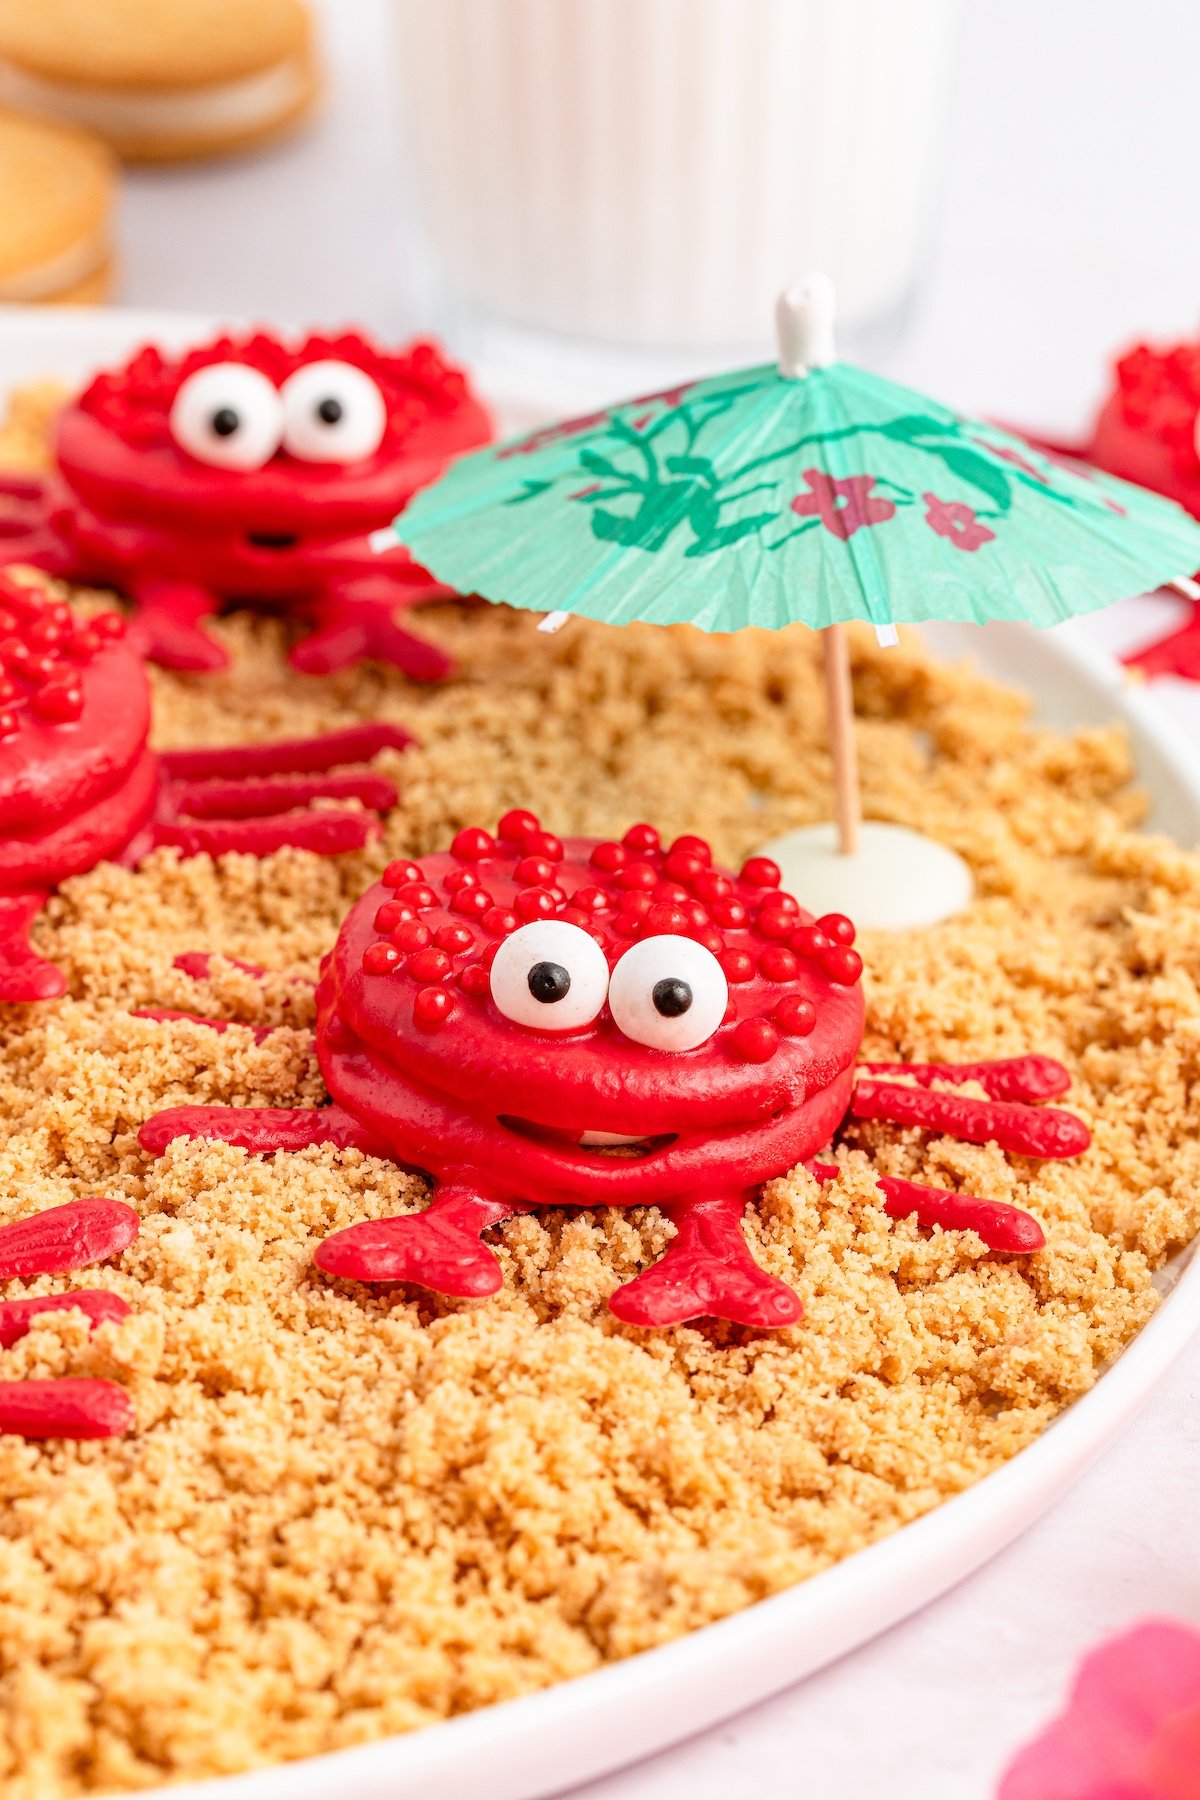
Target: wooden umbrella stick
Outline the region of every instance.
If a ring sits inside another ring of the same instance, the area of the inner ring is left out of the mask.
[[[829,736],[833,762],[835,811],[840,853],[853,856],[859,849],[861,817],[861,797],[858,773],[851,678],[845,626],[839,623],[826,627],[822,633],[822,642]]]

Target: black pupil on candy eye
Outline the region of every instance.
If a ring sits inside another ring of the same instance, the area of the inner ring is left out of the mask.
[[[530,969],[527,979],[529,989],[534,998],[544,1004],[551,1004],[562,1000],[567,994],[571,985],[571,978],[567,969],[557,963],[543,961],[537,963]]]
[[[657,982],[652,989],[652,998],[655,1009],[662,1016],[670,1018],[681,1016],[689,1010],[693,1001],[692,988],[680,978],[666,978]]]
[[[334,397],[326,397],[320,401],[316,409],[317,415],[323,423],[332,425],[337,423],[341,420],[343,413],[342,403]]]
[[[241,422],[238,413],[231,407],[225,406],[216,411],[212,418],[212,428],[219,437],[229,437],[237,431]]]

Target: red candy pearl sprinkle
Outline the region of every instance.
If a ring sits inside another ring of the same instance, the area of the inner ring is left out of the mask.
[[[623,845],[608,841],[597,844],[592,850],[589,860],[590,865],[604,872],[613,872],[627,861],[628,854]]]
[[[452,959],[445,951],[432,947],[419,950],[412,955],[408,963],[407,972],[412,978],[424,983],[442,980],[452,971]]]
[[[531,835],[540,831],[540,822],[533,812],[522,809],[512,809],[504,814],[500,820],[497,829],[497,835],[504,843],[521,845]]]
[[[383,975],[392,973],[400,967],[402,962],[402,952],[394,944],[385,942],[376,942],[367,946],[362,955],[362,968],[365,973],[371,975]]]
[[[863,972],[863,961],[858,952],[853,949],[839,945],[826,952],[821,959],[821,967],[830,980],[840,985],[851,986],[858,982]]]
[[[856,930],[851,920],[844,915],[831,913],[820,917],[817,921],[818,928],[835,943],[842,946],[853,946],[856,936]]]
[[[661,842],[659,832],[652,826],[645,823],[637,823],[630,827],[623,836],[623,844],[638,856],[659,850]]]
[[[718,961],[729,983],[736,984],[747,982],[753,979],[756,969],[754,957],[747,951],[727,949],[718,954]]]
[[[749,1063],[765,1063],[778,1051],[780,1041],[778,1028],[767,1018],[745,1018],[738,1023],[731,1034],[730,1045],[734,1054],[739,1060]]]
[[[760,971],[767,980],[780,983],[794,980],[799,972],[800,962],[795,952],[780,945],[772,945],[763,952],[759,960]]]
[[[777,864],[765,857],[757,856],[749,859],[743,864],[740,873],[741,880],[751,886],[763,888],[777,888],[781,881],[781,872]]]
[[[772,1016],[781,1031],[793,1036],[806,1036],[811,1034],[816,1022],[816,1012],[812,1002],[798,995],[792,995],[784,999],[775,1008]]]
[[[395,889],[409,883],[424,883],[424,871],[418,863],[405,859],[398,859],[389,863],[383,872],[382,881],[385,886]]]
[[[398,922],[392,930],[392,941],[401,952],[410,953],[420,951],[429,945],[431,938],[430,928],[418,919],[409,919]],[[388,908],[380,908],[381,913],[386,912]],[[376,919],[377,926],[380,914]]]
[[[432,1031],[440,1029],[452,1015],[454,1007],[453,997],[444,987],[425,987],[415,995],[413,1011],[414,1022],[421,1030]]]
[[[468,827],[459,831],[451,842],[450,853],[462,861],[475,862],[494,856],[496,851],[496,844],[490,833],[478,827]]]
[[[712,847],[701,837],[689,834],[684,834],[674,840],[669,849],[669,856],[679,855],[694,858],[706,867],[712,862]]]

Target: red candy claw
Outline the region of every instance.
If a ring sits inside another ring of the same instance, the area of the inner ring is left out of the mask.
[[[186,952],[174,957],[172,966],[193,980],[205,980],[211,975],[214,958],[210,952]],[[265,977],[267,971],[260,966],[238,958],[226,956],[223,960],[245,973],[259,979]]]
[[[93,1439],[117,1436],[131,1430],[136,1422],[132,1402],[124,1389],[113,1382],[97,1379],[61,1379],[0,1382],[0,1433],[11,1433],[30,1439]]]
[[[1090,1130],[1074,1115],[1063,1110],[972,1099],[953,1093],[914,1088],[867,1079],[857,1082],[850,1105],[851,1116],[862,1119],[882,1119],[892,1123],[943,1132],[973,1144],[996,1143],[1008,1153],[1048,1159],[1069,1158],[1083,1153],[1090,1145]]]
[[[290,651],[289,659],[296,668],[309,675],[327,675],[351,666],[367,657],[397,666],[411,680],[432,682],[444,679],[453,667],[451,659],[439,646],[404,629],[395,618],[399,596],[406,607],[456,597],[456,591],[432,579],[411,562],[363,575],[351,581],[330,581],[311,611],[314,630]]]
[[[924,1086],[936,1081],[955,1083],[978,1082],[993,1100],[1033,1102],[1059,1097],[1069,1090],[1071,1083],[1070,1073],[1061,1062],[1044,1055],[1027,1055],[1008,1059],[959,1063],[927,1063],[923,1064],[864,1062],[857,1065],[865,1074],[906,1075]]]
[[[0,1227],[0,1279],[21,1278],[72,1271],[123,1253],[138,1234],[139,1224],[137,1212],[123,1203],[108,1198],[88,1198],[57,1206]]]
[[[121,1297],[106,1290],[78,1290],[67,1293],[47,1295],[12,1301],[0,1302],[0,1348],[9,1348],[28,1332],[34,1318],[42,1314],[77,1310],[86,1314],[93,1329],[104,1322],[119,1322],[129,1315],[130,1307]]]
[[[898,1178],[875,1175],[874,1179],[885,1198],[884,1209],[891,1218],[914,1216],[922,1227],[975,1232],[994,1252],[1031,1253],[1044,1247],[1044,1234],[1036,1219],[1022,1210],[1000,1202],[991,1202]],[[817,1180],[825,1184],[837,1179],[841,1172],[837,1165],[811,1162],[806,1165]]]
[[[409,1282],[455,1298],[482,1298],[501,1289],[503,1277],[499,1264],[479,1238],[484,1230],[527,1208],[485,1198],[462,1186],[443,1186],[423,1212],[356,1224],[331,1236],[318,1248],[313,1261],[327,1274],[364,1282]]]
[[[663,1327],[707,1315],[757,1329],[781,1328],[797,1323],[803,1315],[802,1301],[790,1287],[761,1269],[750,1254],[740,1227],[747,1197],[738,1195],[679,1201],[662,1208],[678,1232],[658,1263],[617,1290],[610,1299],[610,1310],[623,1322],[644,1327]]]
[[[29,1002],[56,998],[66,992],[67,980],[61,970],[38,956],[31,946],[29,933],[35,920],[49,896],[45,891],[0,895],[0,1002]]]

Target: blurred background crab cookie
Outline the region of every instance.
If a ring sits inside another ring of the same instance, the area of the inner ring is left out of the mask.
[[[114,187],[112,156],[104,144],[89,133],[54,122],[34,118],[0,107],[0,301],[20,304],[46,301],[85,304],[108,299],[113,281],[111,233]]]
[[[128,160],[172,161],[236,151],[275,137],[306,117],[321,85],[310,17],[300,0],[103,0],[0,0],[0,97],[28,110],[91,128]]]

